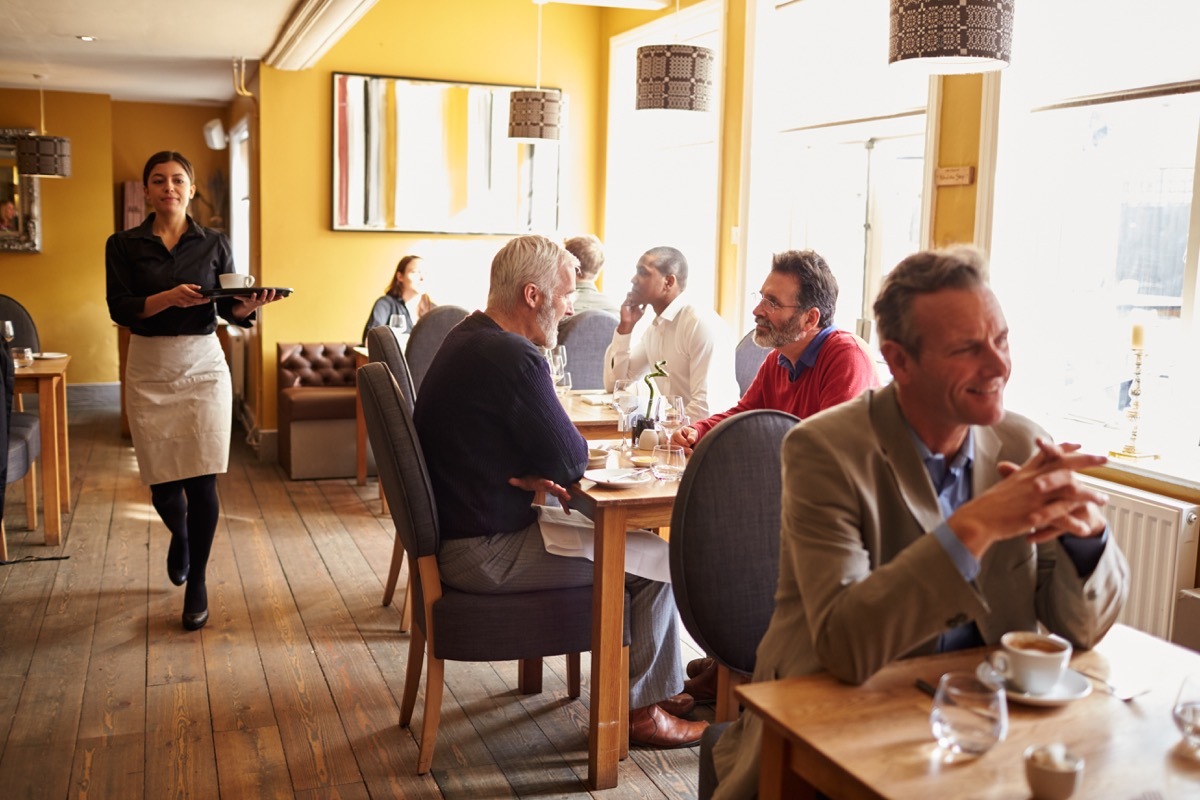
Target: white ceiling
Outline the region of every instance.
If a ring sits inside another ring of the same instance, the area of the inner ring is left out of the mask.
[[[45,90],[109,94],[114,100],[224,105],[233,97],[232,59],[258,60],[264,57],[288,19],[297,0],[0,0],[0,88],[37,88],[36,74],[44,75]],[[98,41],[86,43],[79,40],[78,35],[94,35]]]

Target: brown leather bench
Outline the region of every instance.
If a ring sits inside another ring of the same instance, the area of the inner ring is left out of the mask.
[[[354,343],[277,343],[279,461],[291,479],[342,478],[355,476],[355,422],[356,400]],[[368,471],[373,471],[375,464],[372,455],[368,450]]]

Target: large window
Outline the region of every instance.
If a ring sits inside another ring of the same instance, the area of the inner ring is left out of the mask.
[[[788,249],[813,249],[823,255],[838,279],[840,292],[835,324],[871,339],[871,305],[886,270],[923,244],[925,227],[924,198],[928,79],[913,73],[887,68],[888,17],[874,0],[805,0],[801,2],[762,2],[756,6],[754,84],[750,160],[750,192],[743,218],[744,245],[742,331],[751,326],[751,297],[769,270],[772,253]]]
[[[1190,0],[1149,0],[1136,4],[1111,0],[1061,0],[1052,4],[1024,4],[1016,22],[1014,64],[1003,77],[992,248],[993,283],[1009,318],[1015,369],[1006,404],[1038,419],[1059,437],[1080,440],[1093,450],[1119,449],[1129,438],[1128,408],[1134,371],[1133,326],[1145,330],[1140,399],[1139,448],[1165,457],[1140,466],[1196,481],[1200,478],[1200,414],[1194,412],[1200,364],[1196,357],[1196,167],[1200,129],[1200,72],[1190,35],[1200,21],[1200,7]]]

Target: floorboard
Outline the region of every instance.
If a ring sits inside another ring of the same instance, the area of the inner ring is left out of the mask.
[[[198,634],[181,629],[183,589],[169,583],[164,565],[169,535],[152,510],[129,441],[120,437],[116,404],[90,401],[69,407],[72,511],[64,515],[64,544],[52,549],[43,544],[43,520],[35,531],[9,530],[10,559],[68,556],[66,560],[16,562],[0,570],[0,796],[27,798],[306,800],[553,798],[695,798],[696,748],[670,751],[635,750],[619,767],[619,787],[594,794],[586,791],[589,658],[585,653],[582,698],[565,697],[565,659],[545,659],[543,693],[524,697],[516,691],[516,663],[446,664],[446,689],[432,771],[415,775],[424,697],[422,684],[411,728],[397,725],[410,637],[398,630],[408,568],[404,569],[391,607],[380,605],[395,535],[390,517],[381,514],[376,480],[360,488],[352,480],[288,481],[277,465],[263,464],[236,433],[228,472],[217,479],[222,511],[208,572],[210,623]],[[25,518],[23,491],[8,491],[6,518],[21,525]],[[685,658],[699,654],[685,636]]]

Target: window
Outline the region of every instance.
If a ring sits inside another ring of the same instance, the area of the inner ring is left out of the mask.
[[[639,46],[674,42],[705,46],[716,54],[714,97],[718,107],[721,94],[721,3],[710,0],[613,38],[610,50],[610,80],[605,222],[606,268],[604,274],[604,292],[617,299],[624,298],[638,258],[649,248],[664,245],[678,248],[690,264],[687,291],[696,305],[711,306],[715,300],[719,165],[718,137],[720,116],[717,110],[708,113],[658,110],[636,110],[636,51]]]
[[[826,259],[840,284],[835,325],[870,337],[871,306],[886,270],[922,245],[927,216],[923,196],[929,80],[918,74],[887,68],[888,17],[874,0],[805,0],[801,2],[762,2],[757,5],[750,167],[750,191],[743,219],[744,241],[742,331],[751,326],[751,297],[769,271],[772,253],[790,249],[814,249]]]
[[[1138,449],[1165,457],[1140,466],[1172,475],[1200,479],[1200,416],[1193,411],[1200,368],[1196,359],[1196,240],[1200,223],[1195,212],[1197,146],[1200,139],[1200,79],[1190,35],[1200,18],[1196,4],[1182,0],[1150,0],[1137,4],[1105,0],[1063,0],[1054,4],[1026,4],[1016,21],[1013,67],[1003,75],[992,248],[992,281],[1010,322],[1014,369],[1006,405],[1038,420],[1060,438],[1080,441],[1095,452],[1118,449],[1130,439],[1128,412],[1135,360],[1130,341],[1134,324],[1146,330],[1140,385]]]

